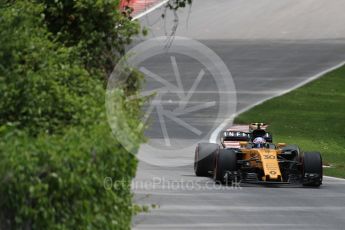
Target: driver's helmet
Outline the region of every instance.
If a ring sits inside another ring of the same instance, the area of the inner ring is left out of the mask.
[[[253,142],[255,148],[263,148],[265,145],[266,141],[265,139],[261,137],[258,137],[254,139]]]

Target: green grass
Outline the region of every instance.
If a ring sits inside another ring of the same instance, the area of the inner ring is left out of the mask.
[[[234,123],[264,122],[270,124],[269,129],[273,134],[274,142],[284,142],[290,144],[296,144],[306,151],[320,151],[323,157],[324,164],[329,164],[333,167],[324,169],[326,175],[341,177],[345,178],[345,66],[340,68],[327,74],[319,79],[312,82],[285,95],[267,101],[236,117]]]

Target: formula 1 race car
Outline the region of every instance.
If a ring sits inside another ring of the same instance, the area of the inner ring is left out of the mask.
[[[305,186],[319,187],[322,183],[323,174],[322,159],[319,152],[302,152],[297,145],[287,145],[284,143],[273,144],[272,134],[266,131],[267,125],[263,123],[253,123],[249,125],[241,125],[233,126],[229,129],[221,133],[220,144],[208,143],[199,143],[195,149],[194,171],[197,176],[213,176],[216,182],[224,184],[231,184],[235,182],[255,183],[266,184],[302,184]]]

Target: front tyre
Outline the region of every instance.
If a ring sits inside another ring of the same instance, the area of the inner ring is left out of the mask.
[[[199,143],[196,148],[195,153],[194,165],[194,169],[196,176],[203,176],[205,177],[210,176],[210,173],[213,169],[214,163],[214,159],[216,155],[219,150],[219,146],[218,144],[210,143]]]
[[[322,183],[323,176],[322,159],[321,154],[318,152],[306,152],[302,157],[302,167],[303,185],[306,186],[319,187]]]
[[[219,153],[216,158],[214,173],[214,178],[217,183],[226,184],[226,183],[231,185],[236,179],[237,167],[237,154],[233,150],[225,149],[220,149]]]

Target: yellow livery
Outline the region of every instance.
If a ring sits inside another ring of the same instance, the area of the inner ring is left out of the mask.
[[[266,130],[268,126],[264,123],[253,123],[248,125],[236,125],[224,131],[220,135],[220,144],[210,143],[199,143],[196,148],[195,152],[194,171],[197,176],[211,176],[218,182],[225,184],[231,184],[235,182],[248,183],[273,184],[300,184],[307,186],[319,187],[322,183],[323,174],[321,153],[317,152],[302,152],[297,145],[287,145],[284,143],[273,144],[273,135]]]

